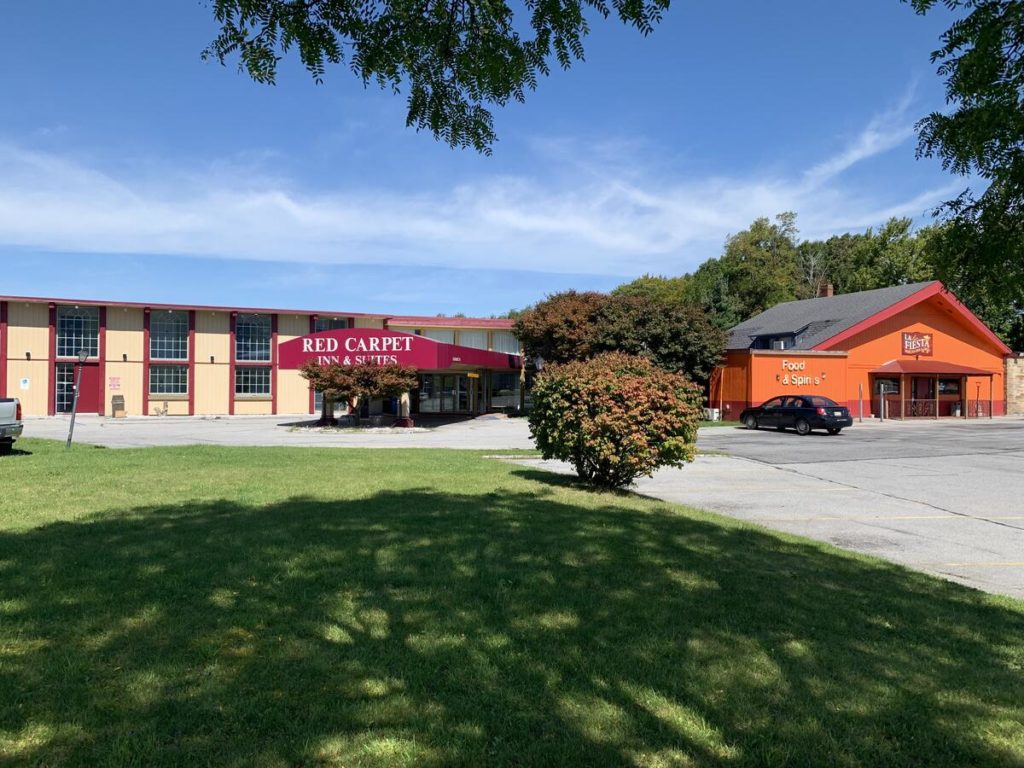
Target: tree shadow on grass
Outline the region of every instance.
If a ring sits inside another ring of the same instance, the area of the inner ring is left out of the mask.
[[[1024,750],[1020,734],[1024,613],[978,593],[888,565],[859,560],[738,526],[721,525],[652,504],[627,505],[610,495],[588,510],[567,503],[550,487],[476,496],[420,490],[331,503],[300,498],[261,508],[229,502],[138,509],[85,522],[52,524],[22,534],[0,534],[0,755],[10,764],[81,765],[824,765],[1019,766]]]

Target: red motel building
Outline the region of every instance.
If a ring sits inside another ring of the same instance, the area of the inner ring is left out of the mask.
[[[1006,414],[1005,374],[1011,350],[938,280],[835,296],[828,289],[825,296],[777,305],[731,329],[724,366],[717,371],[710,390],[711,407],[720,408],[723,419],[736,419],[744,408],[787,394],[819,394],[848,407],[853,415],[911,418],[972,417]]]
[[[297,370],[308,359],[326,358],[321,362],[357,362],[368,357],[417,367],[420,387],[409,396],[410,413],[472,414],[519,407],[521,400],[521,355],[509,319],[428,317],[344,312],[117,302],[7,296],[0,296],[0,397],[19,397],[25,415],[43,416],[71,412],[75,378],[81,377],[78,412],[111,415],[116,402],[124,415],[260,415],[320,413],[321,401]],[[378,402],[366,404],[371,413],[389,412],[395,404]]]

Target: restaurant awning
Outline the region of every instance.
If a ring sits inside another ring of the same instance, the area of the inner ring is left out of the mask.
[[[878,375],[898,375],[903,374],[926,375],[991,377],[996,375],[992,372],[942,361],[922,360],[895,360],[869,372]]]

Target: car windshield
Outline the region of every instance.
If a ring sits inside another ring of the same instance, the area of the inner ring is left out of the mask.
[[[838,407],[837,403],[828,398],[820,396],[814,396],[809,398],[808,398],[814,407]]]

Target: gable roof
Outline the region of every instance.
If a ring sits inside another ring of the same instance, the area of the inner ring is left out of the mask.
[[[931,286],[942,287],[938,281],[929,281],[847,294],[781,303],[768,309],[731,329],[727,349],[734,350],[750,348],[755,337],[793,335],[796,341],[793,348],[809,350]]]

